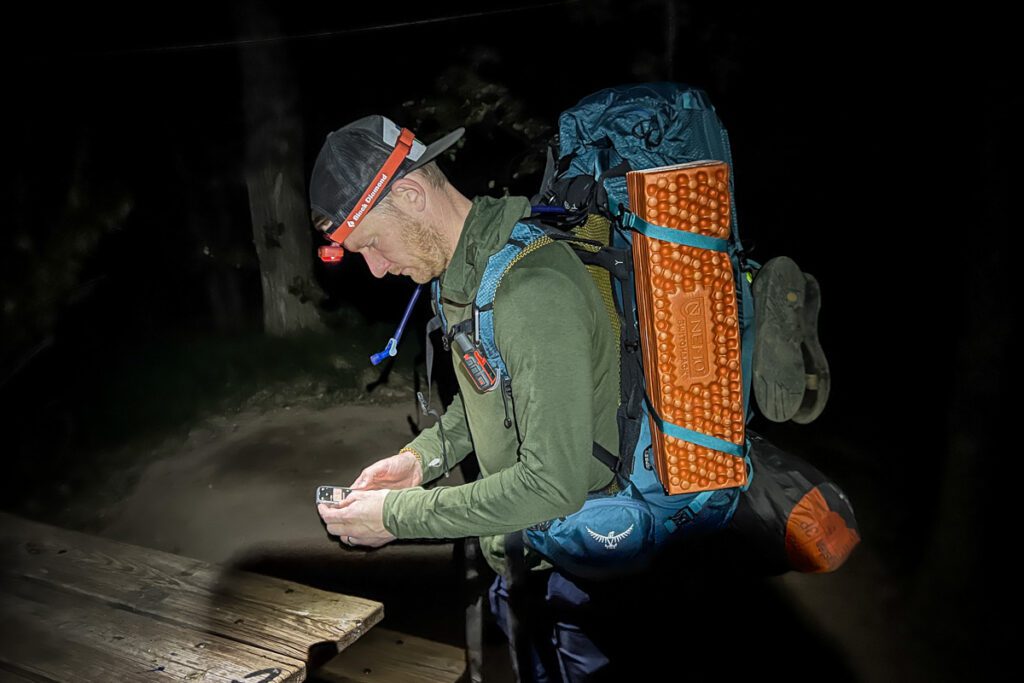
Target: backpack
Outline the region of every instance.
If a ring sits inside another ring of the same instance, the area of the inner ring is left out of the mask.
[[[681,538],[710,533],[726,526],[737,508],[741,491],[749,487],[753,477],[748,438],[741,446],[673,424],[656,415],[645,388],[632,257],[633,231],[662,237],[663,228],[644,222],[629,210],[626,172],[701,160],[732,162],[727,134],[704,91],[672,82],[608,88],[585,98],[559,116],[559,132],[549,151],[540,192],[532,199],[534,215],[517,223],[507,244],[490,258],[478,290],[472,323],[481,348],[480,367],[469,371],[500,383],[503,393],[511,390],[511,379],[494,341],[493,299],[506,271],[530,251],[560,240],[568,243],[590,271],[605,302],[612,325],[619,335],[620,403],[617,414],[620,458],[594,443],[594,456],[616,473],[611,488],[590,494],[580,510],[564,518],[545,521],[510,537],[510,558],[518,565],[516,547],[520,541],[541,554],[560,569],[588,579],[641,570],[656,558],[660,548]],[[669,495],[652,462],[652,421],[664,434],[743,458],[747,473],[744,486]],[[712,246],[727,256],[734,278],[742,353],[743,407],[745,422],[750,420],[750,337],[753,331],[750,273],[759,266],[744,255],[733,209],[729,240],[717,240]],[[693,240],[693,246],[707,247],[709,242],[694,234],[675,230],[669,239]],[[438,281],[433,282],[434,311],[441,312]],[[438,321],[450,343],[452,331],[442,317]],[[731,173],[728,190],[735,208]]]

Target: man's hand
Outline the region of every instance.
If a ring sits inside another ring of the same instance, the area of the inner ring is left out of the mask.
[[[406,451],[380,460],[365,468],[349,488],[366,490],[387,489],[399,489],[415,487],[422,483],[423,476],[419,461],[413,453]]]
[[[339,537],[342,542],[348,545],[359,545],[371,547],[380,547],[396,539],[383,525],[383,509],[384,501],[389,491],[383,490],[364,491],[354,490],[337,505],[318,504],[317,509],[326,526],[329,533]]]

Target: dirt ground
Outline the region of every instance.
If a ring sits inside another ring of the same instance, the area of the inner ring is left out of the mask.
[[[209,419],[186,436],[169,439],[141,458],[131,491],[121,500],[107,500],[97,506],[94,497],[86,496],[60,512],[54,522],[119,540],[382,601],[385,607],[384,627],[464,647],[464,603],[460,545],[449,542],[397,542],[377,550],[349,549],[327,535],[312,502],[317,484],[350,484],[365,465],[394,452],[408,441],[415,416],[411,401],[375,405],[341,405],[325,409],[296,406]],[[832,679],[859,681],[923,680],[929,677],[919,657],[904,644],[897,592],[870,542],[864,542],[843,569],[831,575],[785,575],[744,587],[726,602],[720,625],[738,637],[752,631],[758,634],[759,647],[739,646],[751,656],[750,672],[789,671],[795,679],[819,677],[825,672]],[[512,681],[504,645],[490,628],[484,666],[487,681]],[[445,484],[463,483],[457,472]]]

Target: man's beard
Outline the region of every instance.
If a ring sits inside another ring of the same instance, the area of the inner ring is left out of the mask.
[[[441,274],[446,267],[449,250],[449,246],[440,231],[422,221],[407,220],[401,232],[402,238],[410,254],[414,254],[423,262],[414,268],[418,271],[428,271],[425,282]]]

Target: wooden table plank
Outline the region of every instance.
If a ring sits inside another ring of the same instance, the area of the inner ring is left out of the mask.
[[[66,530],[0,513],[0,574],[45,583],[64,592],[85,596],[114,608],[243,643],[289,659],[306,660],[311,646],[328,641],[340,652],[383,618],[383,607],[379,602],[323,591],[289,581],[228,569],[193,559]]]
[[[251,680],[254,672],[268,672],[261,677],[279,683],[303,681],[307,673],[304,660],[287,658],[264,650],[110,606],[90,597],[66,592],[48,584],[25,578],[5,577],[0,612],[6,635],[0,640],[0,663],[22,673],[59,681],[125,681],[151,678],[228,683]]]

